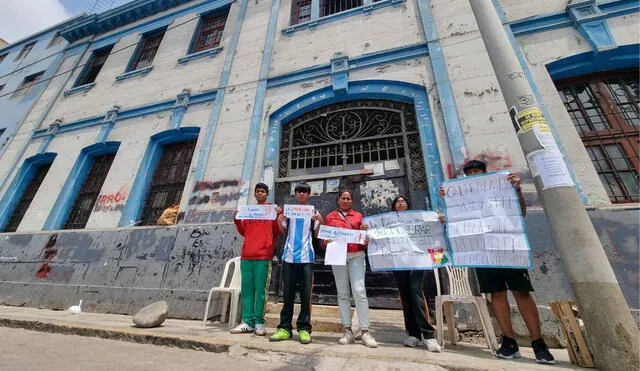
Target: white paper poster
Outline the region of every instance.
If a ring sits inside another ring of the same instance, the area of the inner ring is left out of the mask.
[[[284,214],[287,218],[296,219],[301,218],[305,219],[309,219],[313,216],[315,207],[312,205],[292,205],[284,204]]]
[[[364,244],[366,239],[366,235],[365,231],[359,230],[341,228],[321,225],[318,234],[317,238],[325,240],[339,240],[348,243]]]
[[[328,244],[325,252],[324,265],[346,265],[347,249],[347,242],[343,241],[334,241],[329,243]]]
[[[485,267],[530,267],[531,255],[522,217],[517,194],[513,186],[507,179],[509,171],[498,171],[444,182],[447,225],[447,231],[453,259],[453,265],[458,266]]]
[[[443,232],[441,223],[437,214],[430,211],[407,211],[386,213],[364,218],[362,223],[370,225],[367,234],[369,238],[368,247],[368,256],[372,271],[402,270],[431,269],[450,264],[450,259]]]
[[[387,171],[394,170],[398,170],[401,168],[397,159],[394,160],[388,160],[384,162],[384,170]]]
[[[315,181],[307,182],[307,183],[311,189],[311,193],[309,194],[312,196],[317,196],[322,194],[324,190],[324,182],[325,181],[321,180],[319,181]]]
[[[270,220],[275,220],[277,216],[277,212],[276,209],[277,205],[273,204],[266,205],[252,205],[238,206],[237,211],[236,219],[241,220],[247,219]]]
[[[546,189],[560,187],[573,187],[574,184],[563,158],[561,152],[555,151],[539,151],[532,155],[537,172],[541,178],[543,189]]]
[[[327,179],[326,182],[326,191],[327,193],[331,193],[338,192],[339,190],[340,182],[340,178],[335,178],[331,179]]]
[[[373,170],[373,176],[385,175],[384,169],[384,165],[383,162],[377,162],[375,163],[366,163],[364,166],[365,169],[369,169]]]

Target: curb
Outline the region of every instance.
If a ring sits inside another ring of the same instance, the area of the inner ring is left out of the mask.
[[[166,336],[162,336],[151,332],[134,328],[125,330],[121,329],[113,329],[98,327],[76,326],[52,324],[38,321],[18,320],[4,318],[0,318],[0,327],[18,328],[42,332],[92,337],[136,343],[166,346],[184,349],[198,350],[217,353],[224,353],[228,352],[231,344],[212,341],[210,342],[199,339],[182,338]]]

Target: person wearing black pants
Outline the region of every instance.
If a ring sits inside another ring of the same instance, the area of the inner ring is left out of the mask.
[[[405,328],[409,336],[403,343],[409,347],[416,347],[420,342],[422,337],[424,337],[424,342],[429,352],[441,352],[441,348],[435,337],[436,329],[427,321],[427,302],[424,296],[423,289],[423,283],[425,274],[425,270],[409,270],[405,271],[393,271],[402,303],[403,312],[405,324]],[[398,212],[409,210],[408,202],[404,196],[397,196],[392,203],[392,210]]]
[[[311,297],[313,282],[313,263],[292,263],[282,262],[283,276],[283,307],[280,316],[280,324],[278,327],[286,330],[292,334],[292,323],[294,308],[295,293],[299,283],[302,286],[300,292],[301,309],[297,319],[296,326],[298,331],[304,330],[311,334],[311,325],[310,321],[311,313]]]

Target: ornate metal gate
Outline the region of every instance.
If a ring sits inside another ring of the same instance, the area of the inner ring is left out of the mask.
[[[391,199],[401,192],[413,201],[413,207],[419,209],[428,207],[426,178],[420,138],[416,121],[414,107],[410,104],[385,100],[355,100],[327,106],[308,112],[282,127],[278,173],[276,184],[276,200],[277,204],[296,203],[291,191],[293,184],[301,181],[318,182],[327,179],[339,180],[340,187],[348,187],[354,190],[354,208],[366,216],[389,211]],[[400,306],[395,285],[390,273],[368,272],[367,277],[367,287],[371,307],[396,308]],[[323,251],[318,251],[314,282],[314,303],[336,304],[334,280],[330,269],[323,264]],[[337,193],[335,187],[312,197],[310,202],[324,215],[335,209]],[[274,296],[281,292],[279,265],[275,264],[271,292]],[[374,168],[373,174],[361,175],[364,168]]]

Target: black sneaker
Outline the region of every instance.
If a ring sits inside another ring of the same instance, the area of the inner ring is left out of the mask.
[[[521,357],[518,345],[515,339],[510,338],[505,336],[504,335],[501,346],[496,352],[496,357],[504,359],[512,359]]]
[[[542,338],[536,340],[531,343],[533,350],[535,354],[536,362],[543,364],[554,364],[556,363],[553,356],[550,352],[546,344]]]

